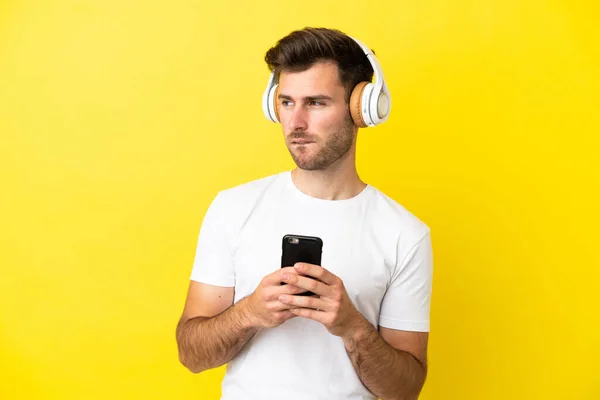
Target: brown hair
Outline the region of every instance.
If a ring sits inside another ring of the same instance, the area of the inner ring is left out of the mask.
[[[361,47],[350,37],[338,30],[334,29],[306,27],[292,32],[278,41],[276,45],[268,50],[265,56],[265,60],[270,70],[278,77],[281,72],[299,72],[307,70],[316,63],[331,61],[337,64],[339,71],[339,78],[346,91],[346,102],[348,102],[353,89],[361,81],[371,82],[373,75],[373,69]]]

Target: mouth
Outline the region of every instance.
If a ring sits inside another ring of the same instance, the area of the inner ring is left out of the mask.
[[[304,145],[314,143],[313,141],[305,140],[295,139],[297,140],[292,140],[291,144],[292,143],[294,145]]]

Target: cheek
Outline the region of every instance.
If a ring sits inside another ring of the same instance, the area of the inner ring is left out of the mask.
[[[316,128],[320,128],[320,131],[329,132],[338,130],[343,127],[347,124],[346,114],[338,110],[330,110],[332,111],[322,113],[314,116],[312,119],[312,126]]]
[[[345,117],[346,116],[340,117],[338,114],[335,118],[331,118],[323,122],[322,129],[323,132],[328,134],[328,136],[335,133],[345,132],[349,130],[353,125],[352,120]]]

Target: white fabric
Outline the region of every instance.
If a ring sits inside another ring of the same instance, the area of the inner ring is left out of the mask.
[[[426,225],[402,206],[369,184],[361,193],[351,199],[330,201],[314,198],[303,193],[293,183],[290,171],[285,171],[219,192],[207,211],[200,232],[191,279],[211,285],[235,287],[234,303],[252,293],[263,277],[280,268],[282,237],[286,234],[318,236],[323,240],[322,266],[341,278],[354,305],[372,325],[411,331],[429,331],[429,314],[433,267],[430,231]],[[222,400],[243,399],[376,399],[360,381],[346,352],[341,338],[332,335],[317,321],[296,317],[275,328],[260,330],[227,366],[222,388]]]

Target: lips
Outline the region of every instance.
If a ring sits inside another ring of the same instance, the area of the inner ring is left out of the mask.
[[[295,138],[293,134],[292,137],[290,139],[292,144],[305,144],[314,143],[315,141],[308,137],[306,137],[296,136]]]

